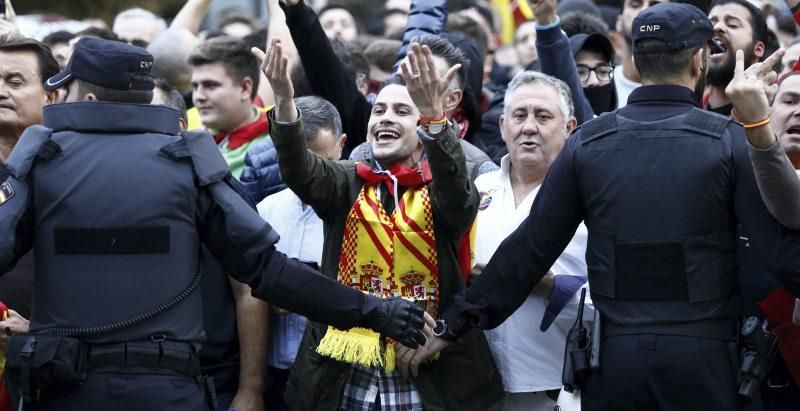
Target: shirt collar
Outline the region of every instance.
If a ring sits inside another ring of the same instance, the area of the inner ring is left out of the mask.
[[[639,87],[632,91],[628,98],[627,103],[629,105],[645,103],[651,103],[654,101],[661,103],[669,103],[688,104],[699,108],[699,106],[694,92],[685,86],[673,85],[648,85]]]
[[[500,164],[501,174],[502,178],[506,178],[508,177],[510,172],[511,164],[510,154],[505,154],[501,159]]]
[[[175,109],[160,105],[105,102],[77,102],[48,105],[43,108],[43,125],[56,131],[72,130],[77,132],[94,133],[123,134],[156,133],[170,135],[176,135],[180,134],[179,121],[180,113]]]

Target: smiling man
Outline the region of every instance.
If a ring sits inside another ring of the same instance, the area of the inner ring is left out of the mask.
[[[762,60],[765,56],[765,45],[767,41],[767,27],[765,18],[761,10],[745,0],[720,0],[715,3],[709,14],[709,18],[714,28],[716,39],[726,47],[727,51],[710,55],[706,81],[710,88],[710,92],[704,99],[704,108],[723,115],[730,115],[732,107],[731,101],[725,93],[725,89],[733,78],[734,71],[736,50],[743,50],[745,68]]]
[[[363,292],[383,297],[396,296],[410,297],[433,317],[453,303],[452,296],[465,287],[456,251],[462,236],[477,214],[478,195],[468,176],[465,158],[452,125],[446,120],[443,99],[460,65],[439,73],[431,49],[413,42],[402,77],[397,76],[378,93],[369,119],[366,138],[372,154],[362,162],[331,161],[309,152],[303,134],[302,115],[293,104],[293,87],[285,71],[286,61],[278,43],[274,42],[262,67],[276,94],[276,110],[270,113],[282,179],[290,189],[322,219],[325,227],[321,273]],[[470,407],[484,410],[501,396],[502,388],[483,334],[471,333],[460,349],[445,353],[420,367],[416,378],[407,378],[410,359],[417,353],[365,330],[344,332],[320,323],[309,323],[288,382],[285,397],[293,409],[367,409],[402,410],[443,409]]]

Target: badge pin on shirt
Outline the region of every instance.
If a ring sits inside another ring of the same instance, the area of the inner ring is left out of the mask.
[[[2,205],[14,196],[14,190],[12,185],[8,182],[4,182],[0,187],[0,205]]]

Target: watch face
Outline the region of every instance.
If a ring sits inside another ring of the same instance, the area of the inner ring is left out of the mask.
[[[427,130],[428,134],[436,135],[441,133],[445,127],[446,123],[441,123],[443,124],[432,124],[427,126]]]
[[[436,324],[433,330],[433,334],[438,337],[444,335],[447,330],[447,326],[444,320],[440,319],[436,320]]]

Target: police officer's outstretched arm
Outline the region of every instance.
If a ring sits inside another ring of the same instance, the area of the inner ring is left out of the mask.
[[[552,165],[532,206],[530,214],[516,230],[503,241],[480,275],[462,295],[456,296],[454,305],[444,313],[443,317],[451,332],[450,338],[456,338],[475,326],[485,329],[495,328],[508,318],[525,300],[530,292],[546,273],[570,241],[583,218],[583,211],[574,163],[579,142],[579,132],[568,138],[564,147]]]
[[[319,216],[324,219],[330,207],[334,207],[344,201],[341,197],[346,195],[344,188],[347,176],[345,166],[318,156],[308,150],[302,131],[302,114],[298,112],[293,100],[294,93],[293,85],[289,76],[288,59],[283,53],[281,41],[274,38],[268,46],[266,54],[257,48],[253,48],[252,52],[257,59],[275,94],[276,108],[269,113],[271,123],[270,134],[276,149],[281,178],[304,203],[310,205]]]
[[[382,300],[363,293],[320,275],[313,269],[276,251],[275,244],[279,238],[272,228],[233,190],[229,182],[231,178],[228,172],[228,177],[201,187],[200,212],[200,234],[203,242],[221,263],[233,278],[250,286],[253,296],[285,309],[305,315],[316,321],[329,324],[342,330],[358,326],[370,328],[413,348],[426,341],[421,331],[424,326],[422,309],[411,302],[401,299]],[[221,166],[226,165],[220,155]]]

